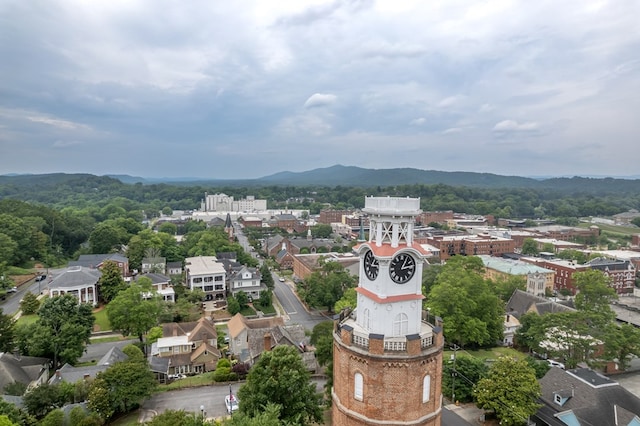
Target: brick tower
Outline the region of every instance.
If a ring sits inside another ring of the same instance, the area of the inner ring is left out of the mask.
[[[419,198],[366,197],[364,212],[369,215],[370,225],[369,239],[354,247],[360,258],[360,275],[357,291],[357,309],[351,312],[343,312],[335,327],[334,336],[332,410],[333,426],[378,425],[417,425],[440,426],[442,405],[441,385],[443,340],[441,325],[430,325],[422,310],[422,272],[427,252],[413,241],[414,218],[421,213]]]

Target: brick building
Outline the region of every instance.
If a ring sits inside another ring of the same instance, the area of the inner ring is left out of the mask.
[[[333,210],[327,209],[329,210],[321,210],[319,216],[318,223],[323,224],[339,223],[343,223],[343,216],[353,215],[355,211],[349,210]]]
[[[593,269],[601,271],[610,280],[609,285],[615,290],[618,295],[633,295],[635,285],[636,273],[636,268],[631,262],[600,257],[589,261],[585,264]]]
[[[554,271],[555,275],[554,280],[554,291],[559,292],[565,289],[572,295],[576,295],[576,289],[573,274],[590,269],[589,265],[580,265],[572,261],[557,259],[549,259],[529,257],[522,257],[521,260]]]
[[[505,253],[511,253],[515,251],[515,242],[511,239],[482,234],[476,235],[434,235],[426,237],[426,243],[432,245],[440,250],[440,260],[445,261],[455,255],[482,255],[499,256]]]

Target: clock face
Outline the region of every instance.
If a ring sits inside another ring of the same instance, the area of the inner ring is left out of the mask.
[[[390,276],[393,281],[399,284],[403,284],[409,281],[413,276],[415,272],[416,268],[416,263],[414,258],[410,254],[406,253],[401,253],[396,256],[392,259],[390,263],[389,270]]]
[[[378,274],[379,268],[379,263],[373,254],[372,250],[368,250],[364,257],[364,271],[368,279],[372,281],[376,279]]]

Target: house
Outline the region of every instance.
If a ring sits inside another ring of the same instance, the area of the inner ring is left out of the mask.
[[[183,271],[182,262],[178,261],[176,262],[167,262],[167,274],[171,276],[172,275],[182,275]]]
[[[556,426],[577,425],[620,426],[635,426],[640,425],[640,399],[614,381],[587,368],[579,368],[566,371],[560,368],[552,367],[543,378],[539,380],[541,387],[541,395],[538,401],[542,406],[532,418],[536,425]]]
[[[186,283],[190,290],[199,289],[203,291],[205,295],[205,300],[209,301],[212,300],[219,301],[226,300],[226,271],[223,264],[214,256],[198,256],[198,257],[185,258]]]
[[[141,273],[143,274],[152,273],[165,274],[167,265],[166,264],[166,257],[144,257],[141,262]]]
[[[20,383],[26,385],[28,390],[46,382],[48,378],[50,361],[49,359],[40,357],[22,356],[17,353],[0,353],[0,389],[4,389],[8,385],[14,383]]]
[[[66,294],[71,294],[77,298],[79,303],[86,303],[91,304],[95,307],[98,303],[98,296],[97,291],[98,285],[98,281],[102,274],[98,269],[92,269],[80,266],[71,266],[53,279],[49,284],[49,296],[54,297]]]
[[[338,262],[353,276],[359,276],[359,266],[360,262],[359,258],[352,253],[332,253],[316,254],[300,254],[293,256],[293,266],[294,276],[302,280],[307,279],[312,273],[321,269],[320,259],[326,262]]]
[[[105,261],[112,261],[116,263],[120,269],[123,277],[128,277],[130,275],[128,258],[116,253],[112,253],[110,254],[100,254],[80,255],[77,261],[70,261],[68,265],[69,267],[78,266],[91,269],[101,269]]]
[[[303,326],[298,324],[294,325],[284,325],[282,318],[264,318],[252,320],[246,319],[242,314],[236,314],[227,324],[229,335],[229,350],[239,361],[252,366],[264,351],[272,350],[275,346],[284,344],[294,346],[298,349],[306,366],[309,371],[316,372],[318,367],[313,350],[310,346]]]
[[[157,294],[161,297],[163,301],[171,302],[175,302],[175,292],[173,286],[170,282],[170,278],[162,274],[158,273],[146,273],[136,277],[136,281],[141,277],[146,277],[150,279],[152,284],[152,287]],[[144,298],[150,298],[149,296]]]
[[[202,318],[198,321],[182,323],[169,323],[163,324],[163,336],[152,347],[152,355],[169,359],[169,367],[168,374],[187,374],[202,373],[215,370],[216,365],[221,356],[220,352],[217,346],[217,332],[214,324],[208,318]]]
[[[514,342],[514,338],[515,334],[520,326],[520,321],[514,315],[506,314],[505,316],[503,337],[502,346],[513,346]]]
[[[255,268],[251,268],[243,265],[238,269],[232,272],[229,277],[229,286],[231,294],[235,296],[238,292],[243,291],[251,298],[255,300],[259,299],[261,292],[267,290],[267,287],[261,282],[262,277],[259,271]]]
[[[541,315],[549,313],[574,312],[574,308],[535,295],[521,290],[515,290],[507,303],[506,308],[507,313],[514,316],[519,319],[524,314],[532,312]]]
[[[66,363],[52,375],[48,382],[50,384],[59,384],[63,382],[71,383],[75,383],[81,380],[85,380],[89,378],[95,378],[98,373],[105,371],[111,366],[118,362],[128,359],[128,356],[117,347],[113,347],[94,365],[80,367],[76,367]]]

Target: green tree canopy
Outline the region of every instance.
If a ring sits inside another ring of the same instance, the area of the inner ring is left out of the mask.
[[[150,279],[146,277],[140,277],[137,282],[131,283],[129,287],[119,293],[111,302],[107,307],[107,315],[113,329],[119,331],[125,336],[133,335],[138,337],[142,343],[143,337],[150,329],[158,324],[158,318],[161,311],[161,302],[157,296],[152,293]]]
[[[491,367],[486,377],[479,380],[474,392],[478,408],[488,409],[494,411],[503,425],[519,425],[526,424],[527,419],[537,411],[540,406],[537,401],[541,393],[539,384],[536,378],[535,371],[529,366],[525,360],[520,360],[510,357],[500,357]]]
[[[325,261],[322,258],[319,262],[321,266],[319,271],[314,271],[299,287],[305,302],[314,307],[326,307],[329,312],[333,312],[335,303],[340,300],[347,289],[352,288],[356,285],[356,277],[349,274],[342,264],[332,261]]]
[[[280,405],[281,409],[279,414],[281,423],[293,425],[305,425],[321,421],[323,413],[321,405],[322,397],[316,391],[316,386],[311,380],[310,374],[307,370],[298,351],[294,346],[280,345],[268,352],[263,352],[257,363],[252,367],[247,377],[246,383],[241,387],[238,393],[240,404],[240,413],[253,417],[259,415],[269,403]]]
[[[452,359],[445,361],[443,365],[442,382],[442,391],[445,397],[450,397],[455,398],[455,401],[468,402],[473,401],[473,390],[476,384],[479,380],[487,375],[488,367],[482,359],[466,355],[456,355],[455,366]]]
[[[536,255],[539,253],[538,246],[537,242],[532,238],[525,238],[523,241],[521,252],[523,255]]]
[[[155,390],[157,383],[144,358],[140,360],[135,358],[115,363],[106,370],[98,373],[90,391],[88,403],[90,408],[107,420],[115,413],[126,413],[139,406]]]
[[[105,261],[101,269],[102,274],[98,281],[98,286],[102,298],[107,304],[116,297],[118,293],[126,287],[126,284],[122,276],[122,272],[116,261]]]
[[[61,296],[46,298],[38,312],[38,318],[35,323],[19,327],[16,331],[19,349],[24,353],[33,356],[43,356],[52,359],[54,369],[65,363],[74,365],[78,358],[83,354],[85,346],[90,342],[89,340],[95,319],[92,313],[92,307],[87,304],[79,304],[77,299],[72,294],[66,294]]]
[[[12,352],[15,347],[14,342],[14,330],[15,322],[12,316],[4,314],[2,309],[0,307],[0,352]]]
[[[427,304],[434,314],[439,315],[443,320],[445,337],[449,342],[458,344],[462,346],[468,345],[487,346],[502,340],[503,332],[503,326],[504,304],[494,292],[489,283],[483,276],[484,267],[481,259],[477,257],[454,256],[444,265],[433,286],[428,296]]]

